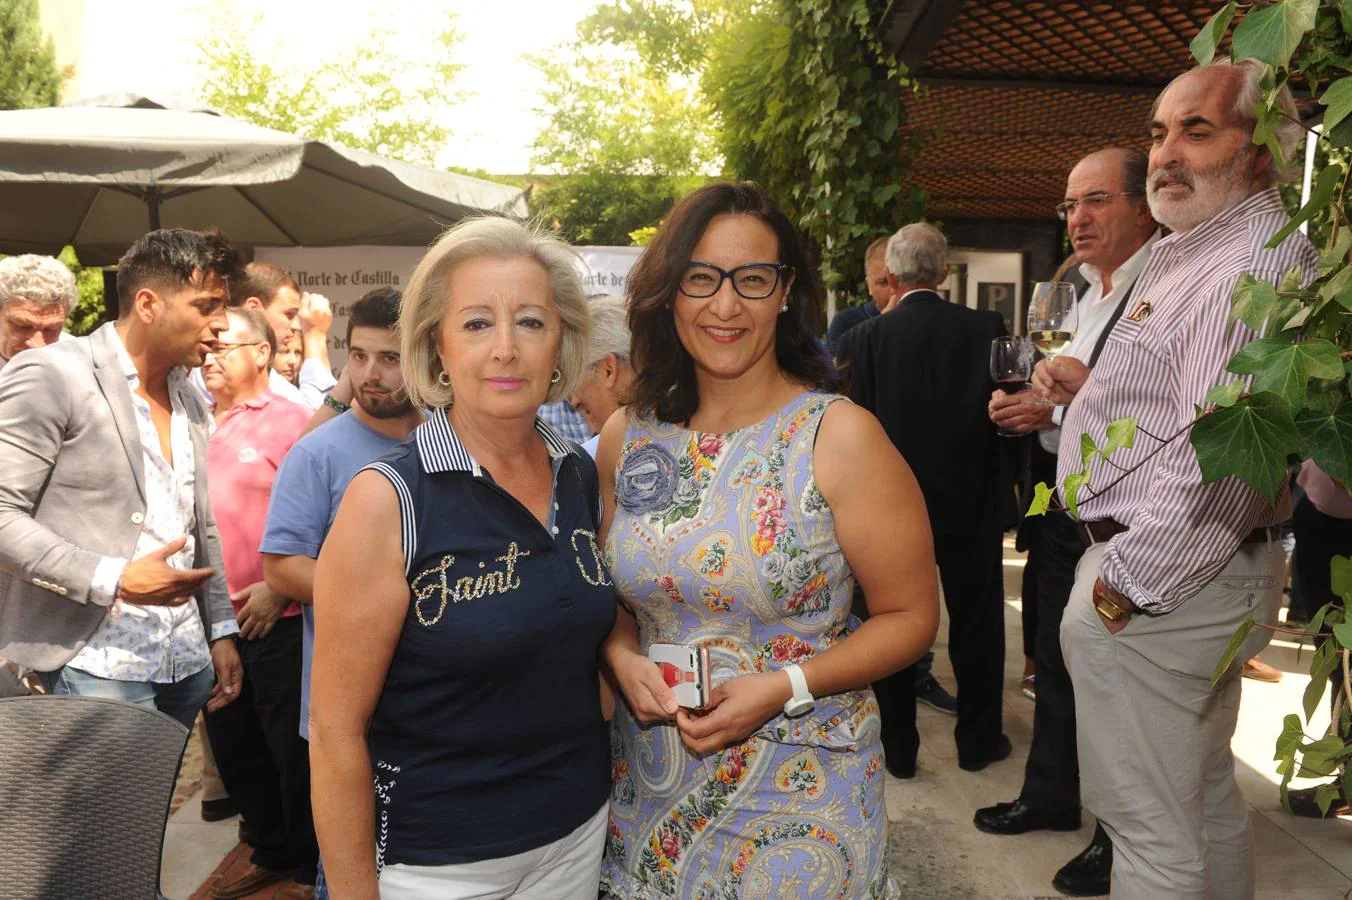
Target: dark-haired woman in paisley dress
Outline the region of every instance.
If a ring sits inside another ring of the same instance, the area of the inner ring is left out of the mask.
[[[757,186],[741,184],[704,187],[677,205],[630,277],[630,319],[637,375],[632,403],[613,417],[602,432],[598,460],[606,509],[606,553],[624,606],[602,656],[624,698],[614,721],[610,823],[601,888],[620,898],[849,898],[894,896],[887,870],[885,779],[877,705],[868,684],[915,661],[932,642],[937,624],[937,591],[927,518],[917,485],[875,419],[836,394],[838,378],[808,328],[821,294],[789,222]],[[715,686],[705,711],[681,710],[645,651],[654,642],[693,644],[709,649]],[[867,596],[871,617],[862,625],[849,611],[856,578]]]

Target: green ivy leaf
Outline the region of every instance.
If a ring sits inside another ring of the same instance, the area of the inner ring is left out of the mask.
[[[1301,411],[1295,419],[1296,426],[1305,444],[1308,455],[1331,477],[1345,484],[1352,484],[1352,404],[1344,404],[1339,410],[1322,413],[1307,408]]]
[[[1334,801],[1341,798],[1342,794],[1340,787],[1336,784],[1323,784],[1316,787],[1315,801],[1320,811],[1321,815],[1327,815],[1328,810]]]
[[[1230,382],[1230,383],[1213,387],[1204,398],[1204,404],[1211,404],[1223,408],[1227,408],[1233,406],[1245,392],[1245,386],[1243,382]]]
[[[1266,497],[1274,498],[1286,479],[1288,455],[1302,448],[1302,439],[1292,420],[1286,404],[1281,398],[1269,393],[1259,393],[1240,401],[1230,408],[1218,410],[1204,417],[1192,428],[1190,437],[1205,483],[1211,483],[1233,475]]]
[[[1236,2],[1229,2],[1216,13],[1215,13],[1189,45],[1191,53],[1200,65],[1207,65],[1214,58],[1217,47],[1229,26],[1236,13]]]
[[[1081,488],[1089,484],[1091,474],[1089,470],[1085,470],[1067,476],[1062,486],[1062,495],[1073,518],[1079,519],[1078,502],[1078,495]]]
[[[1352,111],[1352,77],[1344,77],[1333,83],[1327,88],[1319,99],[1320,104],[1326,107],[1323,122],[1324,129],[1331,129],[1348,116]]]
[[[1284,717],[1282,731],[1277,739],[1274,760],[1280,760],[1288,758],[1298,749],[1304,738],[1303,729],[1299,717],[1294,714],[1289,714]]]
[[[1231,667],[1240,648],[1256,623],[1251,615],[1239,627],[1230,640],[1210,679],[1210,685],[1214,689],[1220,680]]]
[[[1331,588],[1335,594],[1342,598],[1347,603],[1352,603],[1352,558],[1344,556],[1334,556],[1331,561]]]
[[[1335,639],[1340,646],[1344,648],[1352,648],[1352,622],[1345,622],[1334,626],[1332,630]]]
[[[1301,747],[1302,769],[1311,771],[1316,776],[1327,776],[1335,767],[1337,759],[1346,746],[1339,734],[1333,733]],[[1311,777],[1303,775],[1299,777]]]
[[[1352,0],[1342,0],[1339,9],[1343,26],[1343,30],[1348,33],[1352,34]]]
[[[1266,244],[1267,248],[1276,248],[1303,223],[1307,221],[1315,214],[1327,208],[1332,201],[1344,174],[1342,166],[1335,164],[1328,164],[1321,172],[1317,181],[1312,187],[1309,200]]]
[[[1232,55],[1238,59],[1253,57],[1275,67],[1286,68],[1305,31],[1314,27],[1319,0],[1284,0],[1269,6],[1250,11],[1235,29],[1232,41]]]
[[[1328,677],[1339,662],[1332,640],[1322,640],[1314,653],[1310,668],[1311,680],[1303,692],[1302,704],[1307,722],[1311,721],[1322,699],[1328,683]]]
[[[1352,309],[1352,266],[1347,266],[1332,277],[1320,289],[1319,294],[1323,299],[1328,300],[1336,299],[1345,308]]]
[[[1138,419],[1127,417],[1111,421],[1106,428],[1107,442],[1099,453],[1106,460],[1119,449],[1129,449],[1133,446],[1138,424]]]
[[[1086,433],[1081,433],[1080,440],[1080,449],[1083,466],[1087,466],[1089,462],[1098,451],[1098,447],[1090,434]]]
[[[1341,357],[1336,345],[1326,340],[1315,340],[1293,343],[1287,338],[1270,337],[1254,341],[1242,348],[1229,363],[1228,371],[1238,374],[1255,374],[1253,393],[1270,392],[1279,396],[1285,401],[1290,412],[1295,413],[1303,404],[1309,377],[1338,378],[1342,373]]]
[[[1323,415],[1332,415],[1339,405],[1347,395],[1343,381],[1315,378],[1310,381],[1308,385],[1304,411],[1297,416],[1297,424],[1300,428],[1300,419],[1305,412],[1317,413]]]
[[[1232,303],[1229,329],[1232,334],[1235,321],[1242,321],[1253,331],[1261,333],[1264,325],[1279,302],[1276,289],[1271,283],[1258,280],[1247,272],[1240,276],[1232,293]]]
[[[1040,482],[1034,486],[1035,494],[1024,517],[1045,515],[1049,508],[1051,499],[1054,494],[1053,489],[1044,482]]]
[[[1318,271],[1321,276],[1341,267],[1346,264],[1348,251],[1352,248],[1352,229],[1342,227],[1339,231],[1334,243],[1324,250],[1320,257]],[[1352,4],[1352,0],[1347,1]]]

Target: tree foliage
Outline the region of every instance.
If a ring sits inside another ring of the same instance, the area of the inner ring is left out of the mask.
[[[42,33],[37,0],[0,0],[0,110],[47,107],[59,104],[63,81],[70,75],[58,69],[53,41]],[[86,334],[99,324],[103,315],[103,281],[101,269],[81,267],[72,247],[66,246],[58,258],[75,273],[77,284],[77,300],[67,319],[66,330],[76,334]]]
[[[677,198],[702,182],[715,157],[707,107],[682,76],[651,69],[634,54],[609,45],[595,46],[584,38],[533,61],[547,80],[543,96],[547,125],[536,138],[534,163],[539,170],[556,174],[531,196],[534,214],[557,226],[568,239],[580,243],[621,245],[630,243],[630,232],[656,225]]]
[[[376,28],[347,47],[337,47],[318,65],[286,66],[272,62],[279,57],[262,12],[230,6],[214,6],[200,46],[201,74],[197,89],[200,100],[223,113],[267,127],[414,163],[431,164],[452,135],[442,118],[445,110],[460,98],[452,84],[461,66],[452,61],[460,38],[451,14],[420,27],[432,47],[429,55],[400,52],[400,45],[409,39],[386,27]]]
[[[38,0],[3,0],[0,4],[0,110],[9,110],[53,106],[59,104],[63,80],[68,76],[57,67],[55,47],[51,38],[44,36],[40,22]]]
[[[828,289],[862,282],[864,249],[874,238],[920,216],[924,193],[901,191],[916,148],[916,136],[905,128],[904,98],[912,86],[897,63],[881,46],[873,34],[886,3],[881,0],[615,0],[598,8],[582,25],[585,36],[631,48],[652,71],[697,77],[727,176],[758,181],[788,210],[815,248]]]

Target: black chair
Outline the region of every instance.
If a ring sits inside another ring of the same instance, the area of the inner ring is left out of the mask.
[[[156,900],[159,896],[161,855],[170,801],[189,732],[179,722],[159,712],[112,700],[64,696],[28,696],[0,699],[0,900]]]

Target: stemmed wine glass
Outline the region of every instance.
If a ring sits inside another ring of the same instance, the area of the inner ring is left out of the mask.
[[[1028,381],[1032,373],[1034,353],[1032,345],[1021,336],[1004,336],[992,340],[990,355],[990,373],[996,388],[1008,394],[1013,394],[1030,388]],[[1018,437],[1021,433],[1001,427],[997,432],[1002,436]]]
[[[1033,345],[1049,360],[1054,358],[1068,346],[1074,337],[1077,325],[1077,310],[1074,286],[1065,282],[1039,282],[1034,285],[1028,307],[1028,335]],[[1043,405],[1054,405],[1048,398],[1037,398],[1033,402]]]

